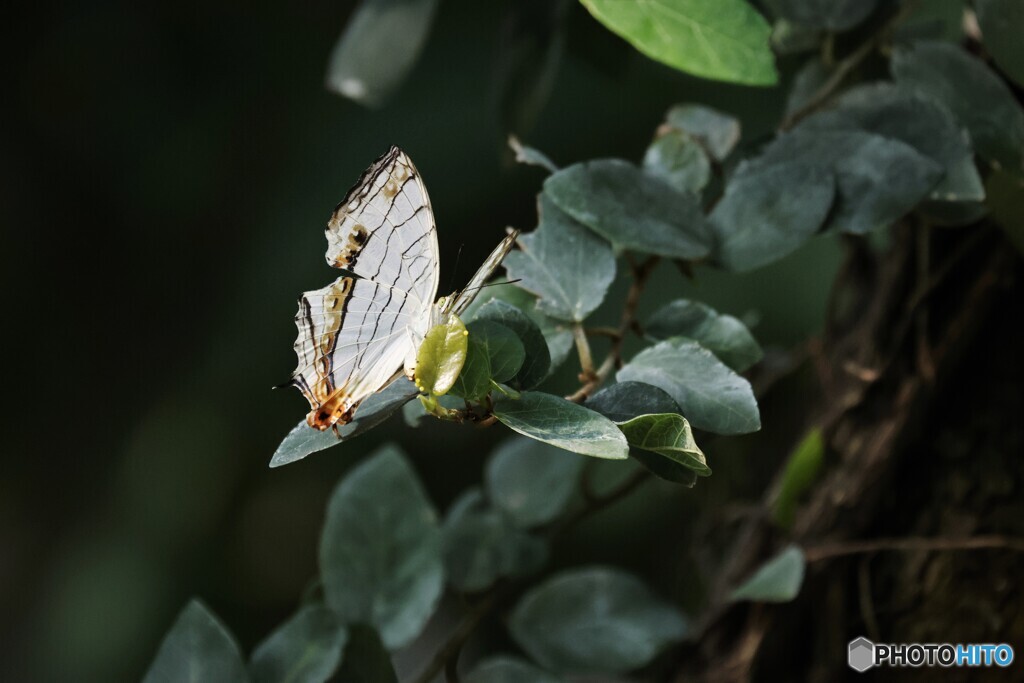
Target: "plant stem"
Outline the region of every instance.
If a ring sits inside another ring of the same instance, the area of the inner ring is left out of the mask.
[[[809,547],[804,550],[805,558],[808,563],[817,562],[845,556],[883,551],[923,552],[989,549],[1004,549],[1016,552],[1024,552],[1024,539],[994,535],[963,538],[931,538],[915,537],[878,539],[830,544]]]
[[[583,327],[579,322],[572,325],[572,332],[580,362],[581,370],[580,376],[582,381],[590,381],[594,379],[595,375],[592,353],[590,347],[588,339]]]

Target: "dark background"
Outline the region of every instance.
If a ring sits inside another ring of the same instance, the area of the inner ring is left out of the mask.
[[[514,165],[503,141],[510,128],[561,164],[608,155],[637,160],[669,105],[692,100],[740,115],[747,142],[769,132],[783,98],[778,91],[714,84],[692,79],[647,60],[569,2],[563,54],[549,96],[533,117],[515,114],[535,78],[517,66],[545,27],[533,31],[529,12],[545,3],[444,0],[422,58],[395,99],[370,111],[327,92],[322,85],[327,56],[354,5],[349,2],[274,3],[36,3],[5,21],[0,47],[5,78],[0,133],[5,390],[3,460],[0,492],[0,679],[104,681],[138,679],[178,609],[198,594],[227,622],[247,651],[293,608],[316,569],[316,545],[327,495],[345,470],[386,437],[399,440],[413,459],[440,509],[479,475],[485,455],[505,431],[432,424],[415,433],[396,422],[366,437],[280,470],[266,468],[278,441],[307,411],[299,393],[269,390],[291,374],[295,298],[335,277],[323,262],[325,218],[360,172],[392,143],[409,152],[426,179],[439,224],[443,283],[465,280],[510,224],[527,230],[535,225],[534,197],[544,176],[538,169]],[[835,243],[821,239],[785,261],[741,278],[700,271],[696,286],[666,267],[658,272],[645,311],[673,296],[693,296],[754,322],[762,344],[787,345],[816,329],[838,255]],[[646,567],[658,564],[657,525],[626,528],[654,502],[678,505],[729,499],[729,471],[749,466],[762,447],[748,439],[733,449],[708,450],[719,482],[692,491],[670,487],[603,519],[604,542],[569,549]]]

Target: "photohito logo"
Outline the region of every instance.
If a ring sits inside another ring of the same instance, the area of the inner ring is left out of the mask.
[[[989,667],[993,666],[1006,667],[1012,663],[1014,658],[1013,648],[1007,644],[877,644],[863,637],[859,637],[848,644],[848,665],[856,671],[863,672],[875,666],[908,667],[932,666],[951,667]]]

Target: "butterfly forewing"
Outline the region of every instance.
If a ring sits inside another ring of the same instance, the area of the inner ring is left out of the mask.
[[[326,259],[330,265],[353,272],[357,275],[411,293],[426,305],[432,304],[437,294],[438,280],[438,246],[434,219],[428,195],[420,175],[408,156],[397,147],[393,148],[372,165],[333,212],[326,229],[328,244]]]
[[[368,169],[331,216],[327,229],[327,262],[359,277],[346,276],[321,289],[303,293],[295,319],[298,333],[294,348],[299,361],[291,382],[301,390],[312,407],[306,422],[320,430],[348,422],[359,403],[395,378],[426,332],[439,280],[436,229],[428,197],[416,168],[404,153],[395,146]]]

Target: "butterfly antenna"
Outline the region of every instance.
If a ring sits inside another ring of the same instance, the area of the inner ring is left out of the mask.
[[[445,291],[448,292],[454,291],[456,279],[455,279],[458,272],[458,266],[461,258],[461,254],[466,243],[460,243],[455,262],[454,267],[452,271],[449,285]]]

